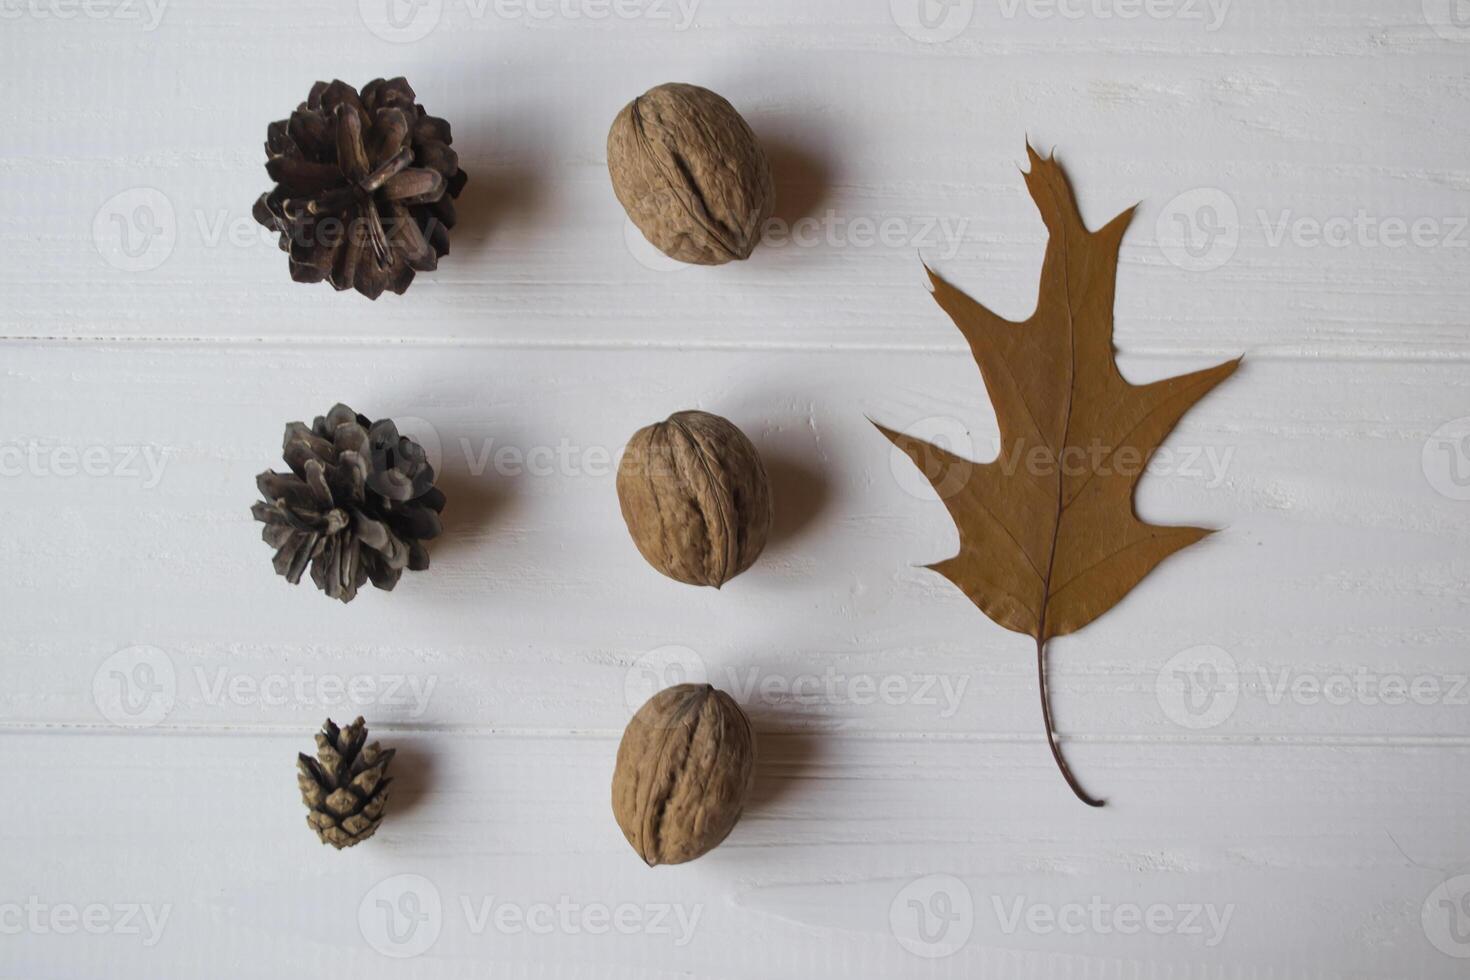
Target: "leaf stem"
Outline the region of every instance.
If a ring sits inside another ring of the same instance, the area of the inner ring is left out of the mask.
[[[1049,699],[1045,651],[1046,642],[1039,635],[1036,639],[1038,679],[1044,725],[1049,748],[1056,764],[1065,780],[1078,799],[1090,807],[1099,808],[1105,806],[1105,801],[1089,796],[1081,787],[1069,768],[1060,750],[1055,738]]]

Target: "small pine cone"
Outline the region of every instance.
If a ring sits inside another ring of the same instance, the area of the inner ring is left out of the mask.
[[[309,810],[307,821],[322,842],[340,849],[352,846],[372,836],[379,826],[386,806],[391,779],[385,775],[396,749],[381,750],[378,742],[366,745],[367,731],[363,717],[358,717],[350,726],[341,730],[330,718],[324,722],[322,731],[316,735],[317,759],[302,753],[298,755],[298,781],[303,801]]]
[[[280,233],[280,248],[288,253],[291,276],[297,282],[329,281],[338,291],[353,288],[374,300],[386,289],[402,295],[418,271],[435,270],[439,258],[449,253],[448,231],[457,220],[453,203],[468,179],[460,167],[447,121],[428,115],[404,78],[371,81],[360,93],[344,81],[318,82],[290,118],[270,124],[266,145],[268,174],[277,186],[258,200],[252,213],[258,222]]]
[[[426,570],[431,562],[424,542],[440,535],[442,528],[439,515],[445,504],[444,494],[434,486],[435,474],[420,445],[398,433],[392,420],[373,422],[340,403],[324,417],[316,417],[312,428],[295,421],[286,426],[282,454],[291,473],[263,472],[256,478],[263,500],[252,505],[254,519],[265,523],[262,538],[276,550],[273,564],[278,573],[296,585],[309,564],[313,582],[330,597],[349,603],[367,580],[381,590],[393,590],[405,569]]]

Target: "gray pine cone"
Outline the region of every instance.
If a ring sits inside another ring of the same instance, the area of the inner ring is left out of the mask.
[[[311,427],[296,421],[286,426],[282,453],[291,473],[261,472],[256,481],[264,500],[251,506],[255,519],[265,523],[262,538],[275,549],[274,568],[292,584],[298,583],[309,564],[313,582],[330,597],[349,603],[367,580],[382,590],[393,590],[405,568],[417,571],[429,568],[429,556],[423,542],[437,537],[442,529],[439,515],[445,504],[444,494],[434,486],[435,474],[421,446],[398,433],[392,420],[373,422],[340,403],[324,417],[317,417]]]
[[[372,836],[379,826],[386,806],[391,779],[385,774],[396,750],[381,750],[377,742],[366,745],[367,731],[363,717],[358,717],[353,724],[342,730],[330,719],[325,721],[321,732],[314,736],[319,750],[315,759],[303,753],[298,755],[298,782],[303,800],[309,811],[307,821],[322,841],[340,849],[352,846]]]

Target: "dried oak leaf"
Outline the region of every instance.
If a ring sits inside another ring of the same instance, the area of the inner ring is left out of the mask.
[[[1135,517],[1133,491],[1150,457],[1188,409],[1237,368],[1239,358],[1196,372],[1137,386],[1124,379],[1116,366],[1112,341],[1112,312],[1119,245],[1134,210],[1128,209],[1095,233],[1086,229],[1063,171],[1051,156],[1043,159],[1028,145],[1031,170],[1024,177],[1049,234],[1035,313],[1023,323],[1004,320],[930,271],[934,297],[966,336],[996,410],[1001,452],[993,463],[976,463],[925,442],[879,426],[886,436],[918,465],[942,497],[959,530],[960,553],[930,567],[945,576],[1001,627],[1035,637],[1043,718],[1053,757],[1076,796],[1094,807],[1103,803],[1084,793],[1064,762],[1054,737],[1046,681],[1045,645],[1049,639],[1077,631],[1109,610],[1166,557],[1211,533],[1203,528],[1150,525]]]

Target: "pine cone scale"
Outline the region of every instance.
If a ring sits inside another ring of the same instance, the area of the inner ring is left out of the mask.
[[[342,175],[355,184],[361,185],[371,170],[363,140],[363,120],[359,111],[340,103],[336,108],[335,116],[337,125],[335,135],[337,154],[337,163]]]
[[[317,534],[297,534],[295,538],[295,546],[277,554],[275,562],[278,573],[282,575],[292,584],[299,583],[310,562],[318,556],[321,540]]]
[[[406,146],[412,146],[412,137],[408,117],[401,109],[384,107],[376,111],[373,124],[374,140],[371,153],[372,160],[382,161],[389,158]]]
[[[409,168],[396,173],[382,185],[383,198],[406,206],[410,204],[429,203],[439,199],[447,188],[447,181],[444,175],[433,169],[425,168]]]

